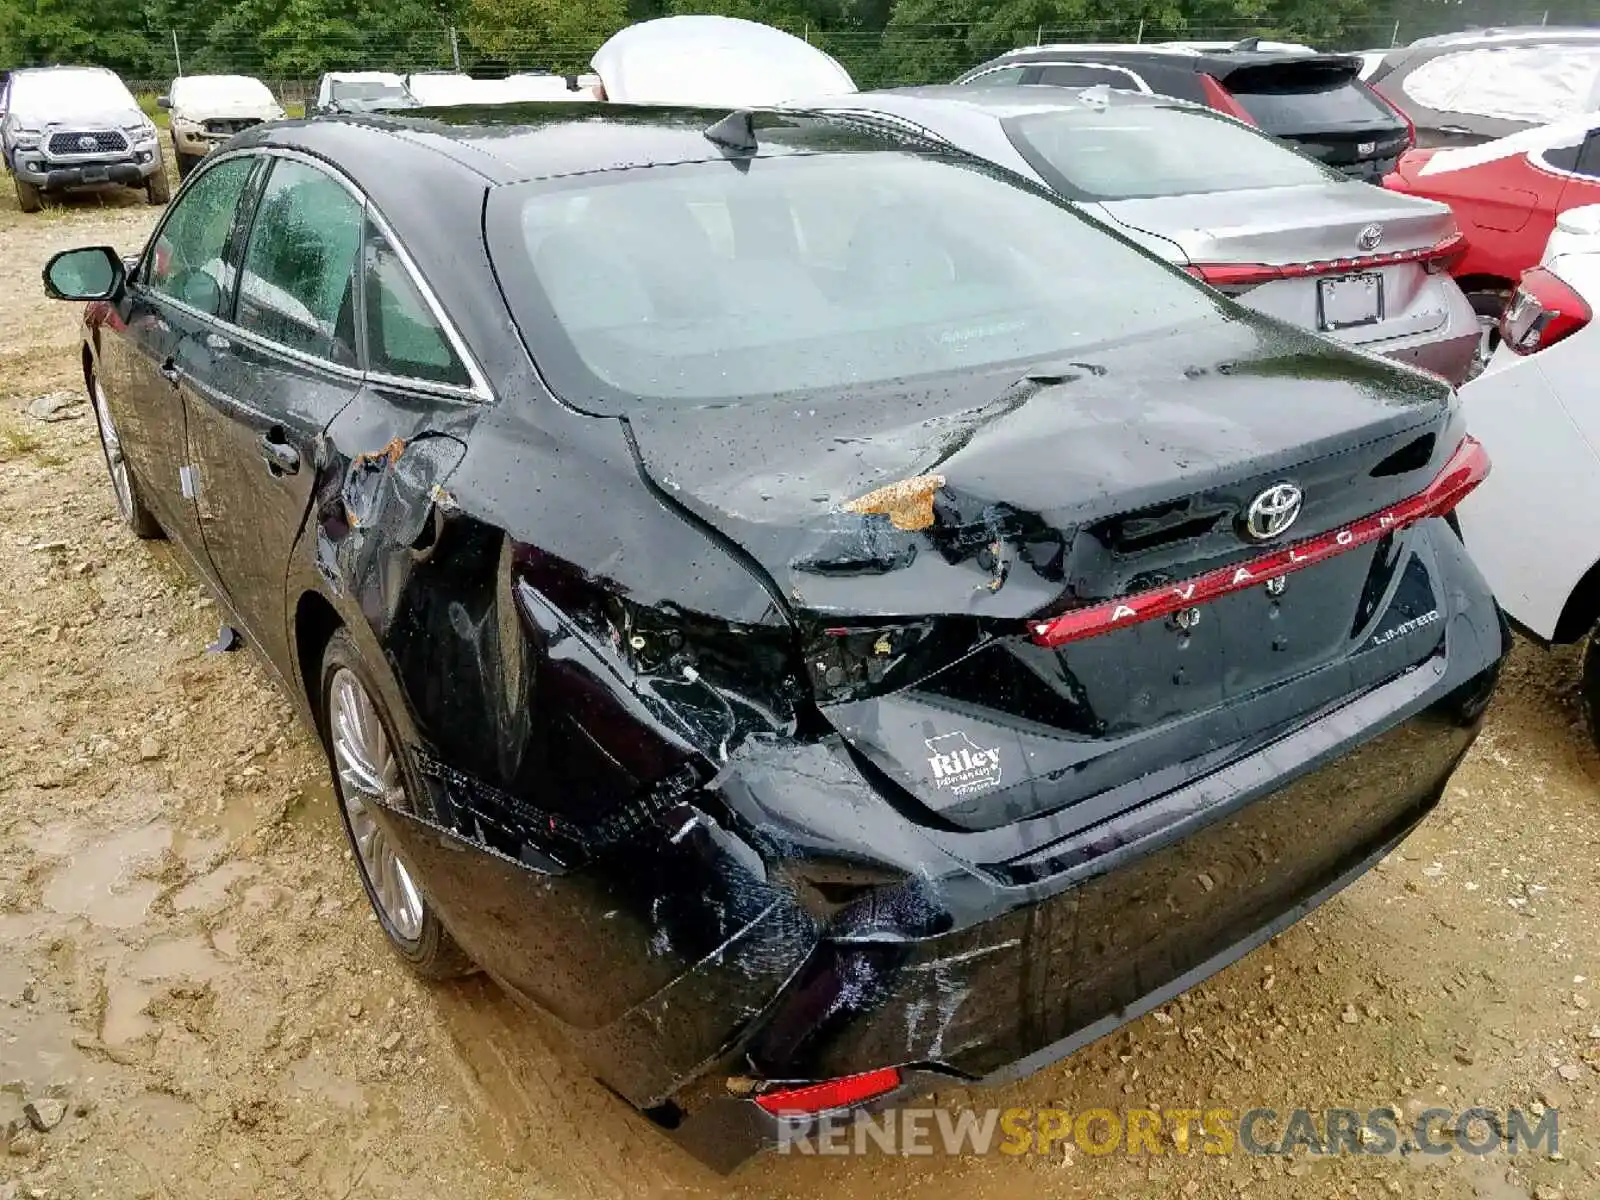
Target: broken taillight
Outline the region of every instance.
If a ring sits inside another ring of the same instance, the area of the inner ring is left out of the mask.
[[[1446,516],[1489,474],[1489,459],[1481,444],[1470,436],[1465,438],[1443,469],[1424,491],[1340,528],[1317,535],[1241,563],[1157,588],[1062,613],[1052,618],[1029,621],[1029,629],[1034,643],[1055,647],[1172,614],[1310,566],[1400,530],[1423,519]]]
[[[1213,75],[1202,73],[1199,77],[1204,103],[1209,107],[1251,125],[1257,125],[1256,121],[1230,91]]]
[[[772,1115],[811,1115],[853,1107],[887,1095],[900,1087],[903,1078],[898,1068],[889,1067],[867,1072],[799,1086],[770,1089],[755,1096],[756,1105]]]
[[[1519,355],[1529,355],[1560,341],[1588,324],[1593,316],[1591,306],[1570,286],[1547,268],[1535,267],[1524,272],[1520,284],[1499,320],[1502,343]]]
[[[1247,288],[1278,280],[1349,273],[1405,263],[1418,263],[1432,273],[1448,270],[1467,250],[1467,240],[1458,230],[1430,246],[1334,259],[1283,264],[1237,263],[1194,263],[1185,268],[1190,274],[1217,288]]]
[[[908,619],[893,623],[875,622],[869,625],[838,625],[824,627],[802,638],[802,658],[815,695],[821,700],[844,701],[871,695],[899,679],[907,661],[935,631],[937,623],[929,619]]]

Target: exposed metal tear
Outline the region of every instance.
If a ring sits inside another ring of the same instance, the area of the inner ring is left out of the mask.
[[[843,505],[845,511],[866,515],[871,514],[887,515],[898,530],[913,531],[927,528],[934,523],[934,494],[946,484],[946,476],[939,474],[926,474],[898,481],[876,489]]]

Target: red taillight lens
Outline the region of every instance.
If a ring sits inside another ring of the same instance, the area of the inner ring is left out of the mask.
[[[899,1068],[889,1067],[868,1072],[800,1086],[765,1091],[754,1097],[757,1106],[774,1115],[800,1114],[814,1114],[853,1107],[888,1094],[901,1086],[902,1078]]]
[[[1205,105],[1252,125],[1257,125],[1256,121],[1225,86],[1215,77],[1209,74],[1201,73],[1199,77]]]
[[[1518,355],[1528,355],[1556,343],[1587,325],[1593,316],[1591,306],[1564,281],[1543,266],[1526,270],[1512,300],[1501,316],[1500,329],[1502,342]]]
[[[1381,91],[1362,81],[1358,81],[1358,86],[1366,89],[1373,98],[1388,108],[1404,122],[1407,128],[1407,149],[1413,148],[1416,144],[1416,130],[1414,122],[1409,115]]]
[[[1428,518],[1446,516],[1488,475],[1490,463],[1482,445],[1470,436],[1464,438],[1454,455],[1424,491],[1342,528],[1320,534],[1259,557],[1174,584],[1060,614],[1053,618],[1029,622],[1033,642],[1054,647],[1171,614],[1313,565]]]
[[[1466,239],[1458,230],[1431,246],[1335,259],[1277,265],[1253,263],[1195,263],[1185,268],[1190,274],[1217,288],[1249,287],[1281,279],[1300,278],[1355,272],[1405,263],[1419,263],[1431,272],[1447,270],[1463,256],[1467,247]]]

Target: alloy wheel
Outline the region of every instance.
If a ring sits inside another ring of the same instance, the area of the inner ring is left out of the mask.
[[[133,499],[131,479],[118,434],[108,408],[103,390],[97,378],[92,383],[92,405],[99,432],[103,445],[117,503],[124,520],[131,520],[133,515]]]
[[[329,723],[341,798],[360,864],[377,907],[391,929],[402,941],[415,942],[421,937],[424,919],[424,903],[406,865],[372,811],[376,803],[409,811],[400,765],[372,701],[356,674],[341,666],[330,684]]]

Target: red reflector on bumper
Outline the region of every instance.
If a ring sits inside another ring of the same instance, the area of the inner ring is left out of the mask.
[[[900,1086],[902,1078],[898,1068],[889,1067],[797,1087],[767,1091],[755,1096],[755,1103],[764,1110],[775,1115],[790,1114],[810,1114],[851,1107],[890,1093]]]
[[[1313,565],[1428,518],[1441,517],[1452,511],[1489,473],[1489,458],[1479,442],[1467,436],[1440,473],[1424,491],[1339,529],[1320,534],[1244,562],[1154,590],[1145,591],[1028,623],[1034,643],[1054,647],[1167,615]]]

